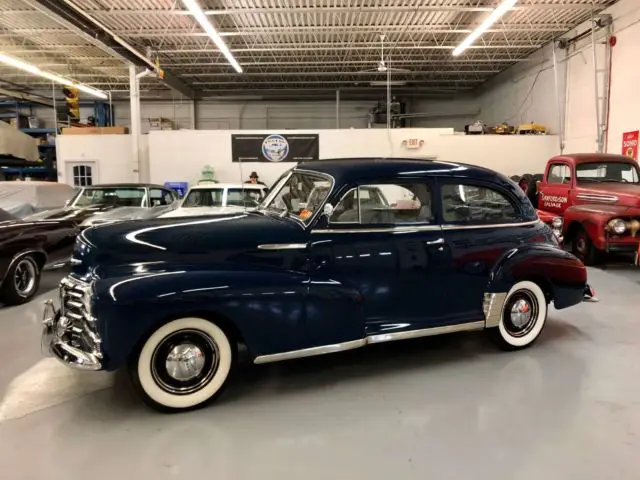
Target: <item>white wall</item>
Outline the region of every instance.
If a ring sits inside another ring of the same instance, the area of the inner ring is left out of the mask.
[[[552,132],[559,132],[558,104],[556,98],[551,46],[549,45],[488,83],[479,98],[483,120],[489,123],[508,121],[515,124],[532,120],[546,124]],[[621,0],[604,12],[613,15],[613,29],[617,39],[617,44],[612,51],[610,107],[607,153],[621,153],[622,132],[640,129],[640,119],[637,113],[640,109],[640,69],[638,65],[638,46],[640,42],[640,3],[636,0]],[[568,60],[560,63],[558,71],[561,108],[565,110],[565,152],[592,152],[596,150],[597,127],[595,110],[595,82],[591,41],[588,37],[570,50]],[[587,22],[566,36],[585,31],[591,25]],[[605,68],[603,58],[598,56],[598,68]]]
[[[59,178],[59,182],[72,184],[73,180],[67,176],[67,164],[74,162],[96,162],[97,168],[97,173],[94,172],[94,183],[113,183],[134,181],[135,177],[131,139],[131,135],[59,135],[57,139],[57,155]],[[144,135],[141,139],[141,176],[148,172],[148,137]]]
[[[320,158],[406,156],[436,156],[441,160],[457,161],[485,166],[509,175],[542,172],[547,159],[557,153],[557,141],[554,136],[476,136],[454,135],[451,129],[355,129],[351,130],[323,130],[319,132]],[[231,134],[248,132],[208,131],[163,131],[149,133],[150,180],[155,183],[163,183],[167,181],[186,181],[193,183],[200,179],[202,168],[209,164],[215,169],[217,180],[235,182],[246,179],[251,171],[256,171],[265,182],[270,184],[295,164],[247,163],[241,165],[231,162]],[[425,141],[421,149],[415,151],[403,149],[402,141],[411,138],[418,138]],[[299,131],[298,133],[318,133],[318,131]],[[250,133],[274,133],[261,131]]]

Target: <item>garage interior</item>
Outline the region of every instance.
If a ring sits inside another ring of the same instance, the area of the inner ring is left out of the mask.
[[[640,40],[640,6],[636,0],[307,0],[197,0],[0,0],[0,120],[30,138],[24,153],[0,152],[0,201],[5,182],[47,180],[77,188],[93,184],[138,183],[192,186],[204,180],[241,184],[255,171],[269,187],[294,163],[234,162],[234,138],[244,135],[317,135],[318,158],[414,157],[481,165],[508,176],[543,173],[550,157],[566,153],[637,154],[639,101],[637,58]],[[226,479],[281,478],[418,478],[567,479],[638,478],[638,437],[640,433],[640,383],[633,381],[640,358],[638,254],[633,258],[611,256],[587,272],[601,302],[551,312],[537,345],[521,352],[499,353],[478,332],[461,333],[371,346],[343,353],[263,365],[242,361],[225,394],[204,409],[173,415],[158,414],[137,400],[124,373],[81,372],[41,354],[42,302],[54,297],[67,268],[44,272],[36,297],[25,305],[0,307],[0,466],[7,479],[141,478],[156,479],[212,475]],[[544,135],[518,135],[518,130],[535,123]],[[517,134],[500,136],[494,129],[504,123]],[[627,143],[635,131],[635,150]],[[483,134],[468,134],[475,124]]]

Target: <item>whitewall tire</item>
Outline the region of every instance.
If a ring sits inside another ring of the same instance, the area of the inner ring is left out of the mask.
[[[139,352],[130,362],[130,373],[133,385],[148,405],[163,411],[179,411],[201,406],[214,399],[224,389],[235,362],[235,347],[225,332],[211,321],[199,318],[181,318],[163,325],[146,340]]]
[[[530,281],[521,281],[514,285],[508,293],[503,306],[501,318],[498,327],[490,330],[491,336],[500,348],[507,350],[515,350],[525,348],[531,345],[536,341],[543,329],[547,319],[548,307],[546,296],[540,286]]]

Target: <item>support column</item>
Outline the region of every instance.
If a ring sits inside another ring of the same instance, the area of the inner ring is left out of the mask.
[[[140,168],[140,150],[141,118],[140,103],[139,82],[136,71],[135,65],[129,64],[130,90],[130,130],[132,154],[131,177],[133,182],[138,182],[140,178],[139,172]]]
[[[336,129],[340,129],[340,91],[338,88],[336,91]]]

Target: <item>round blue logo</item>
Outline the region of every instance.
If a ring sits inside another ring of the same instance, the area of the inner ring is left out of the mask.
[[[272,162],[281,162],[286,158],[289,152],[289,145],[286,139],[280,135],[270,135],[265,138],[262,144],[262,155],[268,160]]]

